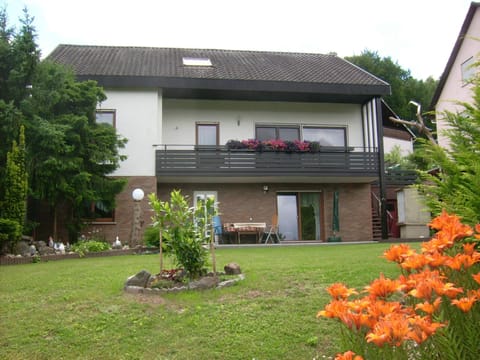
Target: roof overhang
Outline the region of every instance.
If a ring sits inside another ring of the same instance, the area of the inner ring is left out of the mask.
[[[368,85],[332,84],[304,83],[294,82],[231,80],[161,77],[119,76],[90,75],[90,76],[78,76],[78,80],[96,80],[101,87],[108,88],[161,88],[164,98],[171,98],[208,99],[275,101],[322,102],[347,103],[364,103],[373,97],[390,94],[390,86]]]

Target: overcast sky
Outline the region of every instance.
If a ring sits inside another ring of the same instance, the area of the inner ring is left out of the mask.
[[[68,44],[168,47],[273,51],[324,53],[335,52],[340,56],[358,55],[365,49],[376,51],[383,57],[389,56],[403,68],[408,69],[415,78],[424,79],[430,76],[439,78],[445,66],[470,5],[470,0],[236,0],[138,0],[134,1],[112,0],[0,0],[0,4],[6,6],[10,24],[15,26],[25,5],[35,20],[42,56],[47,56],[59,43]]]

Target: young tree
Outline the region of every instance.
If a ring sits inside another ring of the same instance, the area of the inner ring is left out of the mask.
[[[462,217],[464,222],[473,225],[479,222],[480,214],[480,166],[479,158],[480,150],[480,82],[478,78],[474,82],[472,103],[462,103],[464,110],[458,113],[446,112],[445,117],[450,129],[445,132],[450,141],[450,147],[446,149],[427,141],[422,141],[422,146],[419,151],[424,161],[434,165],[439,170],[434,172],[422,171],[422,177],[424,181],[419,187],[426,197],[428,206],[434,215],[439,215],[444,208],[448,213],[454,213]]]

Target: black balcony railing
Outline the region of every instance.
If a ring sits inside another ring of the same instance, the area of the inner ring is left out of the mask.
[[[253,150],[239,149],[228,149],[223,146],[204,146],[166,145],[157,145],[156,156],[156,168],[157,176],[249,176],[337,176],[374,177],[378,175],[378,153],[376,149],[352,147],[323,147],[319,152],[293,153],[269,151],[258,152]]]

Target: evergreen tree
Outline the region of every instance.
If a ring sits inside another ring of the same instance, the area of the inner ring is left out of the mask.
[[[70,210],[66,215],[73,231],[78,231],[83,213],[83,209],[86,203],[100,200],[111,210],[115,205],[115,197],[123,188],[126,181],[107,176],[117,169],[124,158],[118,150],[125,145],[126,140],[118,136],[114,128],[106,124],[97,124],[95,120],[95,111],[97,104],[105,99],[104,91],[93,81],[77,82],[73,74],[60,65],[40,60],[40,52],[35,41],[36,34],[32,18],[25,9],[19,32],[8,26],[6,11],[0,9],[0,201],[4,198],[4,205],[12,211],[15,203],[7,205],[15,196],[6,192],[7,187],[12,190],[11,183],[6,184],[10,175],[22,177],[23,169],[18,168],[13,156],[9,155],[7,167],[7,155],[14,140],[18,139],[21,124],[25,126],[26,148],[26,169],[29,175],[30,192],[34,198],[49,203],[56,214],[59,206],[64,205]],[[54,216],[52,233],[57,233],[56,216]]]
[[[450,147],[446,149],[423,140],[422,146],[418,151],[423,162],[432,165],[438,171],[422,172],[423,183],[419,187],[425,196],[429,207],[434,216],[439,215],[443,209],[450,213],[454,213],[462,217],[464,222],[474,225],[480,221],[480,164],[479,160],[480,148],[480,82],[478,78],[474,82],[472,103],[462,103],[464,110],[458,113],[446,112],[445,118],[449,128],[445,133],[450,142]]]
[[[14,140],[11,151],[7,155],[7,161],[5,175],[5,194],[2,209],[2,218],[9,219],[15,221],[20,225],[20,235],[22,232],[23,226],[25,222],[28,184],[25,162],[25,140],[24,129],[23,125],[20,129],[19,144]]]

